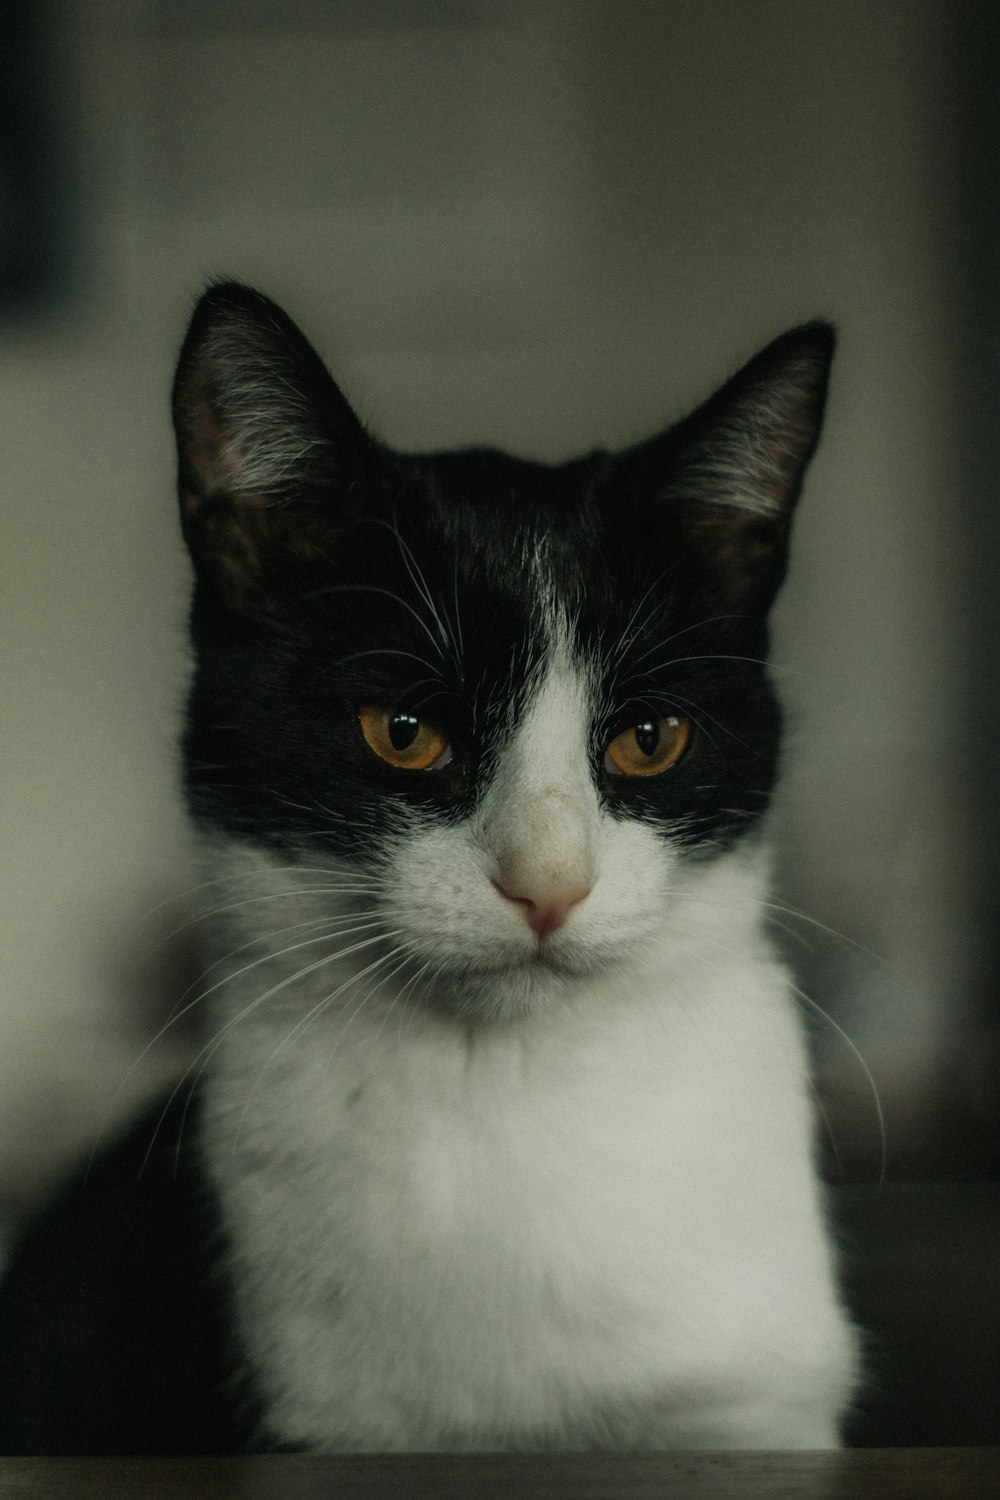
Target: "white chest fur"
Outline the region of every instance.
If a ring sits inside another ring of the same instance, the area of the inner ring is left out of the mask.
[[[705,901],[687,948],[677,936],[595,978],[568,984],[556,1005],[493,1028],[394,1004],[388,986],[370,1003],[297,1028],[284,1008],[257,1007],[224,1033],[209,1080],[205,1151],[228,1216],[242,1334],[266,1404],[268,1427],[285,1440],[320,1449],[642,1446],[827,1446],[836,1442],[836,1422],[853,1382],[853,1340],[837,1302],[812,1165],[807,1079],[799,1032],[784,976],[750,922]],[[309,979],[297,984],[296,1011],[309,1012]],[[239,980],[226,997],[234,1016],[242,1003]]]

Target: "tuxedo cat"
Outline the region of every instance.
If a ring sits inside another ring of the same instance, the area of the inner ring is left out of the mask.
[[[791,513],[819,431],[834,336],[820,323],[779,337],[688,418],[652,441],[551,466],[483,450],[413,455],[392,451],[363,428],[298,328],[261,294],[222,283],[201,298],[182,351],[174,392],[182,526],[196,572],[192,624],[196,669],[184,746],[188,802],[202,853],[204,1049],[191,1076],[26,1231],[0,1304],[0,1449],[7,1452],[833,1446],[857,1370],[853,1332],[840,1306],[813,1153],[809,1079],[796,1000],[765,931],[769,864],[761,826],[775,779],[781,717],[766,673],[767,613],[785,570]]]

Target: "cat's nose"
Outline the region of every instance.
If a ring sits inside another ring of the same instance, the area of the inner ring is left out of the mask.
[[[582,884],[531,888],[531,882],[508,879],[505,884],[495,878],[492,883],[499,893],[519,908],[522,916],[539,939],[544,939],[563,926],[571,910],[588,896],[592,888],[589,884]]]

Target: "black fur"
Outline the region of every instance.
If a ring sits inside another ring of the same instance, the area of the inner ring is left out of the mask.
[[[226,1285],[218,1269],[225,1242],[214,1200],[197,1161],[197,1103],[179,1094],[165,1114],[158,1103],[124,1138],[80,1173],[26,1231],[0,1294],[0,1455],[163,1454],[236,1452],[255,1445],[256,1416],[251,1388],[240,1362],[230,1322]]]

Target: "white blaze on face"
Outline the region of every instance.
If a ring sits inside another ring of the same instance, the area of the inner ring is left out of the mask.
[[[530,697],[525,715],[504,751],[496,778],[484,799],[476,833],[494,863],[490,879],[500,894],[513,903],[536,935],[542,940],[564,924],[578,905],[588,897],[596,879],[600,810],[588,760],[591,706],[586,676],[571,656],[564,631],[558,632],[537,690]]]
[[[662,832],[633,817],[612,815],[605,806],[592,762],[595,689],[592,671],[575,649],[561,610],[548,610],[547,650],[518,704],[477,808],[468,820],[447,822],[413,811],[390,846],[382,880],[384,921],[432,987],[449,1000],[493,1017],[512,1017],[545,1008],[572,981],[592,978],[607,967],[646,951],[662,929],[667,900],[678,892],[677,852]]]

